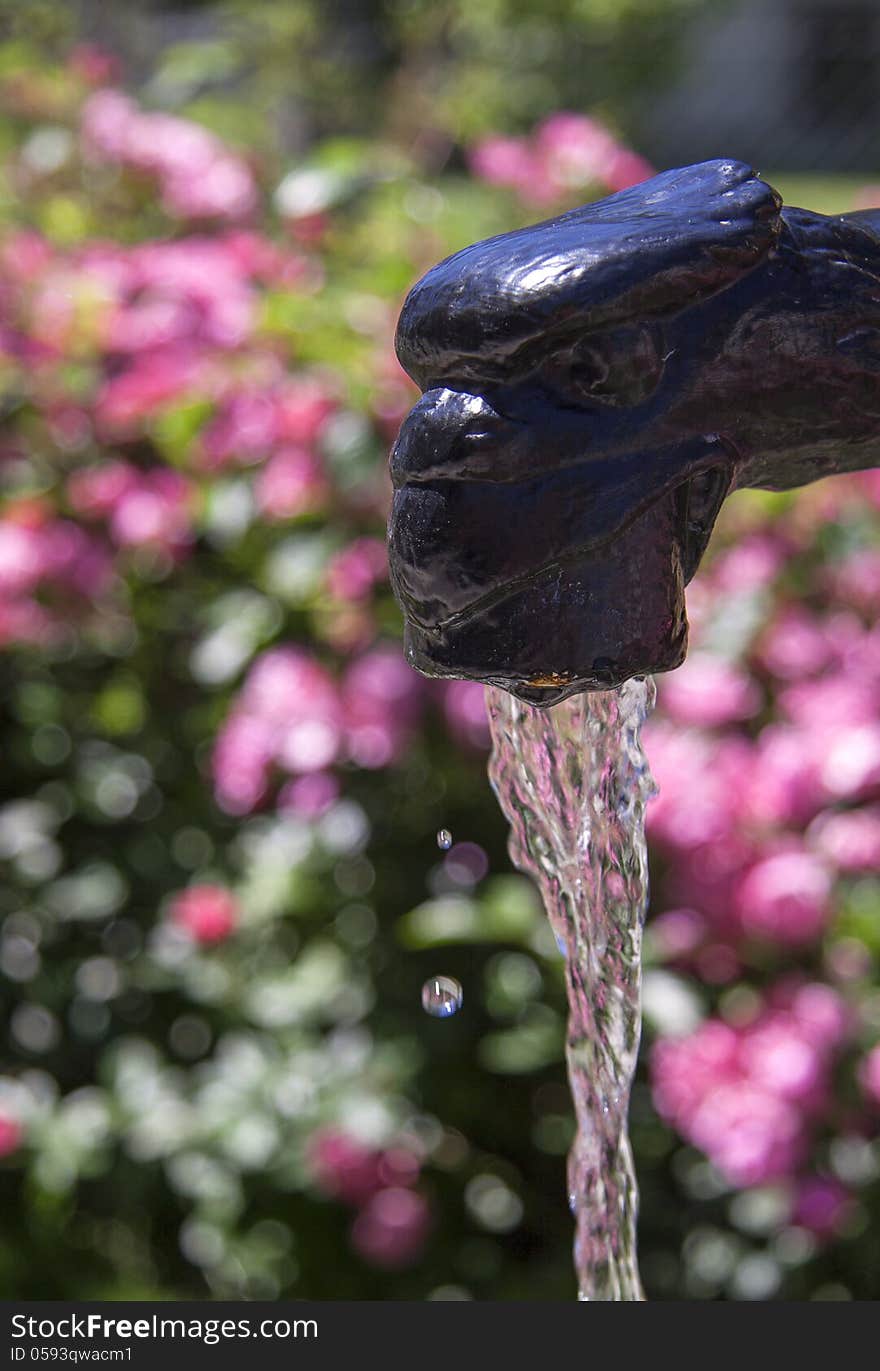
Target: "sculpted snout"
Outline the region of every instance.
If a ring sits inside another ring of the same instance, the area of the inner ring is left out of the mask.
[[[682,660],[688,640],[683,588],[696,569],[723,499],[739,485],[782,490],[823,475],[875,465],[880,457],[880,305],[880,227],[866,214],[828,218],[782,207],[779,195],[743,163],[721,160],[674,171],[552,220],[477,243],[438,264],[412,289],[401,314],[396,341],[399,360],[424,392],[402,427],[390,461],[394,492],[389,532],[391,578],[406,619],[406,652],[411,663],[426,674],[488,680],[537,705],[549,705],[579,690],[606,689],[644,672],[670,670]]]
[[[423,483],[440,480],[483,480],[494,481],[515,479],[533,461],[531,425],[523,425],[500,413],[485,396],[468,391],[439,386],[427,390],[404,421],[391,455],[390,471],[393,485],[398,488],[410,483]]]

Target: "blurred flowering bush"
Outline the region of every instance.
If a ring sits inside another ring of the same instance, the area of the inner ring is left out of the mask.
[[[379,141],[331,141],[298,165],[123,94],[115,61],[88,47],[49,69],[15,47],[0,62],[3,161],[0,203],[0,621],[7,703],[0,837],[6,1068],[0,1084],[0,1179],[7,1218],[0,1253],[3,1293],[50,1297],[208,1293],[243,1296],[557,1298],[573,1294],[562,1164],[572,1129],[561,1065],[564,1001],[558,955],[529,883],[511,873],[484,770],[487,733],[479,687],[424,682],[403,664],[384,558],[385,453],[413,393],[392,355],[393,324],[404,290],[423,268],[460,243],[645,177],[651,169],[593,118],[559,113],[524,138],[488,137],[469,148],[469,171],[428,177],[415,155]],[[690,595],[696,650],[663,687],[647,745],[662,790],[650,820],[657,866],[646,985],[650,1077],[633,1100],[633,1131],[643,1191],[642,1264],[654,1295],[877,1294],[867,1252],[880,1226],[877,1198],[880,855],[880,485],[856,476],[795,497],[753,496],[732,505],[715,558]],[[440,970],[464,981],[466,1010],[445,1024],[420,1013],[420,983]]]

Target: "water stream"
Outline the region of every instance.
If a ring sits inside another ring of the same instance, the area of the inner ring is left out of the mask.
[[[638,1300],[643,1298],[636,1257],[637,1190],[627,1129],[627,1113],[640,1036],[640,950],[648,889],[644,815],[654,786],[640,742],[640,728],[656,697],[651,678],[626,682],[619,690],[580,694],[548,710],[536,710],[501,690],[486,688],[493,742],[489,776],[511,828],[510,851],[513,863],[536,879],[557,941],[565,957],[569,1015],[566,1056],[578,1130],[568,1160],[568,1190],[576,1225],[574,1252],[579,1295],[582,1300]]]

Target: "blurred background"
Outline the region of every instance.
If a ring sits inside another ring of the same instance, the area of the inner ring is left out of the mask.
[[[0,0],[0,624],[2,642],[0,1288],[6,1298],[573,1299],[564,1162],[573,1127],[562,1062],[565,1010],[561,961],[530,883],[510,869],[503,824],[486,779],[487,731],[480,687],[423,681],[404,665],[384,554],[387,450],[413,396],[390,341],[404,291],[427,266],[457,246],[628,186],[659,168],[723,154],[752,161],[794,202],[831,212],[880,203],[880,12],[873,0],[274,0],[104,4]],[[880,1297],[880,629],[880,475],[871,472],[780,496],[747,492],[730,501],[689,599],[694,646],[685,668],[664,679],[646,745],[661,792],[651,807],[652,908],[646,948],[644,1053],[630,1113],[641,1191],[640,1262],[650,1298],[861,1299]],[[437,973],[462,982],[464,1007],[448,1020],[422,1012],[422,982]]]

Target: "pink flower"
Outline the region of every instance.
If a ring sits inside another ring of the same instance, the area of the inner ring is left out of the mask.
[[[529,138],[494,135],[483,139],[471,150],[470,162],[472,173],[482,181],[514,189],[524,203],[536,205],[551,204],[590,184],[602,184],[612,191],[622,190],[653,175],[655,171],[646,160],[619,144],[607,128],[594,119],[577,113],[559,112],[544,120]]]
[[[391,1269],[409,1266],[417,1260],[423,1249],[430,1225],[430,1216],[427,1201],[419,1192],[397,1186],[381,1190],[368,1201],[356,1219],[352,1229],[352,1245],[362,1258],[379,1267]]]
[[[336,408],[336,403],[324,383],[313,377],[302,377],[288,381],[276,395],[276,412],[277,434],[279,441],[310,447],[316,443],[321,434],[328,419]]]
[[[232,893],[224,887],[211,884],[193,885],[175,895],[170,903],[170,918],[182,928],[200,945],[211,946],[225,941],[235,929],[238,922],[239,910],[237,901]]]
[[[853,1211],[853,1198],[847,1188],[838,1181],[830,1177],[808,1176],[798,1182],[792,1209],[792,1219],[794,1223],[808,1230],[821,1240],[830,1238],[842,1231]]]
[[[39,279],[53,261],[53,248],[42,235],[32,229],[23,229],[12,233],[5,237],[0,248],[0,266],[10,280],[22,284],[29,284]]]
[[[255,485],[256,501],[261,513],[268,518],[282,520],[315,510],[320,507],[327,495],[327,483],[317,457],[306,449],[290,446],[276,451],[269,459],[259,473]]]
[[[17,1151],[21,1145],[24,1135],[24,1129],[19,1120],[7,1115],[0,1115],[0,1159],[8,1157]]]
[[[100,465],[81,469],[72,473],[67,482],[67,496],[71,506],[76,513],[87,518],[103,518],[110,515],[124,496],[136,488],[138,480],[138,470],[132,464],[121,461],[109,461]]]
[[[649,926],[652,945],[656,947],[664,960],[673,960],[686,957],[702,945],[706,935],[706,921],[697,910],[683,908],[666,911],[651,918]]]
[[[117,304],[108,329],[107,348],[113,352],[134,353],[175,343],[196,342],[230,350],[241,345],[249,336],[255,322],[255,302],[253,288],[239,258],[226,241],[195,235],[172,242],[149,242],[130,250],[122,263],[113,264],[114,279],[110,282]],[[92,258],[91,270],[97,269]]]
[[[743,814],[756,826],[772,825],[800,827],[814,817],[828,798],[822,775],[823,758],[812,733],[808,730],[781,723],[767,725],[760,733],[753,749],[751,765],[741,778],[740,802]]]
[[[657,719],[645,728],[645,746],[659,791],[649,807],[647,822],[651,838],[674,851],[693,850],[715,842],[729,844],[739,820],[744,788],[756,764],[753,745],[745,739],[733,735],[712,739],[694,730],[683,730]]]
[[[779,986],[771,996],[771,1005],[792,1015],[800,1030],[808,1040],[824,1051],[836,1049],[843,1043],[850,1024],[850,1016],[844,1001],[831,986],[818,982],[799,983],[795,980]]]
[[[291,812],[305,819],[316,819],[328,811],[338,798],[340,791],[339,781],[329,772],[312,772],[288,782],[283,786],[279,794],[278,808],[283,813]]]
[[[788,1014],[771,1012],[743,1035],[740,1047],[740,1062],[750,1079],[776,1097],[794,1102],[808,1108],[817,1108],[822,1102],[826,1080],[825,1055],[794,1017]]]
[[[839,1028],[832,1030],[825,1011],[836,1008],[826,1003],[822,1014],[811,998],[812,986],[778,994],[779,1004],[766,1006],[749,1024],[737,1029],[718,1020],[708,1020],[686,1038],[658,1040],[651,1056],[651,1089],[658,1112],[689,1141],[701,1149],[735,1186],[758,1185],[790,1175],[803,1161],[813,1124],[827,1103],[833,1054],[840,1043]]]
[[[210,467],[215,470],[232,462],[247,464],[263,461],[274,447],[278,434],[274,397],[271,392],[252,387],[236,390],[223,399],[217,412],[200,436],[200,444]]]
[[[619,151],[616,141],[605,127],[589,117],[573,113],[561,112],[548,117],[537,129],[535,135],[535,151],[553,182],[562,190],[569,188],[581,188],[591,183],[600,182],[608,184],[607,175]]]
[[[845,603],[850,604],[864,613],[875,615],[880,607],[880,551],[873,548],[863,548],[851,553],[840,562],[830,568],[829,580],[835,594]]]
[[[38,583],[45,569],[44,540],[42,532],[9,520],[3,520],[0,524],[0,590],[7,593],[29,590]]]
[[[485,705],[485,688],[478,682],[452,680],[442,683],[443,712],[450,732],[458,742],[482,751],[490,746],[490,730]]]
[[[307,1163],[315,1183],[328,1195],[345,1203],[357,1206],[368,1204],[378,1193],[414,1184],[418,1179],[420,1167],[418,1158],[406,1147],[396,1146],[381,1150],[366,1145],[336,1128],[328,1127],[320,1129],[312,1135],[307,1148]]]
[[[777,536],[761,532],[746,536],[716,559],[711,570],[713,584],[720,590],[739,594],[766,588],[773,582],[788,559],[789,549]]]
[[[256,206],[256,188],[250,170],[241,159],[230,154],[223,154],[217,148],[210,157],[200,175],[194,177],[189,168],[169,169],[163,179],[163,204],[171,216],[187,220],[211,218],[240,219],[248,215]]]
[[[71,71],[88,85],[99,86],[118,79],[121,73],[121,65],[117,57],[94,43],[82,43],[75,46],[68,57],[68,66]]]
[[[108,589],[111,575],[110,560],[105,550],[82,529],[70,521],[53,518],[48,510],[35,505],[29,510],[20,502],[18,507],[8,506],[7,517],[0,519],[0,595],[5,598],[5,634],[13,638],[20,637],[19,630],[25,630],[22,640],[39,640],[54,618],[51,612],[47,615],[40,607],[26,608],[21,600],[38,592],[59,609],[72,608],[71,597],[82,597],[87,601],[94,601]],[[26,631],[28,623],[36,633]]]
[[[713,727],[749,718],[757,712],[761,703],[761,695],[755,683],[739,668],[706,652],[697,651],[690,654],[683,665],[663,679],[662,702],[665,713],[680,723]]]
[[[812,941],[822,933],[830,913],[831,878],[825,865],[816,855],[805,850],[791,850],[769,856],[756,862],[745,874],[736,893],[736,910],[742,929],[746,934],[791,946],[799,946]]]
[[[362,537],[355,540],[339,553],[330,562],[327,571],[327,583],[330,593],[336,598],[350,602],[354,602],[366,599],[377,582],[387,577],[387,555],[385,544],[377,538]]]
[[[628,148],[617,147],[605,165],[602,179],[611,192],[623,190],[649,179],[655,175],[656,169],[644,158]]]
[[[418,715],[423,689],[419,678],[406,663],[397,645],[376,647],[353,663],[346,672],[342,686],[347,746],[350,757],[359,766],[375,769],[389,765],[400,757],[410,737]]]
[[[334,1129],[328,1128],[317,1131],[310,1139],[307,1154],[308,1163],[315,1182],[327,1195],[353,1205],[358,1205],[370,1199],[381,1187],[380,1169],[381,1153],[374,1148],[369,1148],[351,1136]]]
[[[778,704],[782,712],[794,723],[818,731],[829,737],[853,725],[872,725],[876,720],[880,703],[880,692],[875,682],[851,673],[844,676],[833,674],[789,684],[779,695]]]
[[[247,216],[256,206],[257,194],[253,176],[244,161],[229,150],[214,134],[196,123],[162,113],[145,113],[125,94],[109,88],[96,91],[83,106],[81,132],[85,152],[96,160],[114,163],[157,178],[164,209],[173,216],[187,220],[210,218],[237,220]]]
[[[126,462],[110,462],[103,466],[88,468],[72,474],[67,485],[68,498],[76,512],[87,517],[107,518],[112,539],[119,546],[157,545],[173,553],[181,551],[191,540],[193,490],[189,483],[177,472],[159,466],[146,472]]]
[[[861,1062],[858,1073],[859,1082],[865,1095],[873,1105],[880,1107],[880,1043],[868,1052]]]
[[[212,758],[212,773],[216,799],[221,808],[232,814],[245,814],[255,809],[264,797],[267,788],[269,768],[274,756],[276,729],[272,723],[243,711],[234,711],[224,724],[216,742]]]
[[[178,472],[158,468],[140,475],[136,483],[121,494],[112,511],[110,522],[110,533],[119,546],[136,546],[151,545],[161,547],[172,553],[181,551],[191,540],[192,507],[193,493],[189,484]]]
[[[83,106],[80,130],[83,145],[88,154],[99,160],[119,162],[126,158],[130,141],[137,117],[137,110],[133,101],[120,91],[111,89],[98,91]]]
[[[763,633],[757,654],[764,667],[780,680],[800,681],[822,669],[828,662],[832,649],[823,625],[815,617],[799,607],[785,606]]]
[[[528,203],[546,203],[555,199],[558,194],[557,187],[546,174],[540,158],[525,139],[496,135],[483,139],[470,153],[471,172],[478,178],[490,184],[515,189]]]
[[[142,421],[194,389],[202,371],[202,359],[188,347],[177,346],[137,353],[125,369],[109,378],[99,389],[95,402],[95,417],[97,429],[109,439],[135,437]]]
[[[816,819],[809,829],[808,838],[814,850],[841,871],[851,873],[876,871],[880,866],[880,807],[823,814]]]
[[[737,1187],[760,1185],[787,1175],[799,1164],[805,1149],[801,1117],[797,1109],[787,1102],[751,1085],[747,1080],[728,1084],[721,1083],[705,1096],[689,1121],[688,1134],[694,1144],[704,1150],[722,1173]]]
[[[322,772],[339,758],[344,739],[343,707],[335,681],[317,661],[299,648],[277,648],[261,655],[251,669],[241,693],[216,742],[212,765],[216,799],[230,813],[247,813],[257,806],[265,795],[272,765],[297,775]]]

